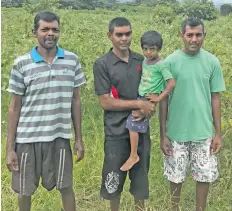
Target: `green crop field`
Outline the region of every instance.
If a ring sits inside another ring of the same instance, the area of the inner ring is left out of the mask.
[[[115,11],[109,11],[100,9],[92,11],[56,10],[61,17],[61,36],[59,44],[61,47],[74,52],[79,56],[87,79],[87,84],[81,88],[81,92],[83,119],[83,135],[86,151],[85,157],[82,162],[74,164],[74,189],[76,194],[77,206],[79,211],[105,211],[110,209],[108,203],[100,198],[99,193],[101,181],[101,169],[103,161],[103,113],[98,104],[97,98],[94,93],[92,67],[94,61],[109,50],[111,44],[106,37],[108,21],[117,16],[123,16],[128,18],[132,22],[133,36],[132,49],[141,53],[139,40],[144,31],[151,29],[156,30],[162,33],[164,40],[164,46],[161,53],[164,58],[176,49],[181,47],[180,32],[180,27],[181,17],[174,17],[171,24],[165,23],[164,18],[161,18],[149,8],[142,13]],[[207,207],[207,211],[232,211],[232,135],[231,131],[232,123],[232,30],[232,16],[227,17],[220,17],[213,21],[206,22],[206,28],[207,36],[204,44],[204,48],[217,56],[221,62],[226,83],[227,91],[222,94],[222,124],[224,147],[219,154],[220,177],[211,187],[208,199]],[[7,123],[7,112],[10,99],[10,95],[6,92],[10,71],[15,57],[27,53],[37,43],[31,33],[33,23],[33,15],[21,9],[9,8],[11,9],[2,8],[2,68],[1,72],[2,86],[2,132],[1,136],[2,140],[2,156],[1,160],[2,164],[2,211],[17,211],[17,195],[12,191],[10,186],[11,180],[11,175],[5,167],[5,154]],[[170,202],[168,183],[162,176],[163,168],[163,158],[159,146],[159,123],[156,115],[151,120],[151,137],[152,141],[151,162],[151,166],[149,175],[150,187],[150,197],[146,204],[149,211],[169,211],[169,200]],[[62,206],[59,194],[56,190],[48,192],[40,186],[36,192],[32,199],[32,211],[60,211]],[[189,176],[183,187],[181,206],[181,211],[191,211],[195,210],[195,185]],[[121,210],[126,211],[133,210],[133,199],[128,191],[129,187],[129,182],[127,180],[122,197]]]

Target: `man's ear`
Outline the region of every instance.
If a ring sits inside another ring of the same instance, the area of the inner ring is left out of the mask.
[[[184,36],[184,33],[182,31],[181,33],[181,38],[185,37]]]
[[[35,29],[32,29],[32,33],[35,37],[36,36],[36,32]]]
[[[112,34],[113,33],[109,32],[107,34],[109,40],[112,40]]]

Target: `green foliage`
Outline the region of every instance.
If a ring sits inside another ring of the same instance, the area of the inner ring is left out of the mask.
[[[213,20],[217,18],[218,14],[218,12],[216,8],[214,7],[213,3],[209,2],[201,3],[203,2],[196,2],[190,1],[188,0],[187,2],[186,0],[182,6],[183,10],[184,10],[184,14],[189,17],[196,17],[205,20]]]
[[[161,22],[165,23],[169,23],[169,24],[174,20],[176,15],[172,7],[170,6],[161,5],[157,5],[154,9],[153,11],[154,17],[156,17],[157,20],[158,18]]]
[[[22,5],[25,10],[30,13],[32,13],[32,14],[41,10],[54,10],[58,8],[59,8],[60,4],[59,5],[59,0],[40,0],[38,3],[37,1],[35,2],[28,0],[26,0]]]
[[[224,4],[220,7],[220,11],[223,16],[228,16],[231,12],[232,14],[232,5],[230,4]]]
[[[80,211],[104,211],[109,210],[108,202],[101,199],[99,195],[99,190],[101,182],[101,170],[103,159],[104,140],[103,135],[104,126],[102,117],[103,113],[94,92],[92,67],[95,60],[108,51],[111,45],[107,37],[107,27],[109,20],[117,16],[127,17],[132,23],[133,33],[132,50],[142,53],[139,40],[144,31],[149,30],[157,30],[162,34],[164,41],[164,45],[160,55],[165,58],[176,49],[182,46],[180,39],[180,24],[183,17],[175,16],[171,24],[164,22],[155,16],[156,8],[147,7],[142,5],[135,8],[142,8],[141,12],[137,12],[129,11],[123,12],[119,9],[112,11],[104,9],[98,9],[89,11],[81,10],[56,10],[61,18],[61,38],[59,44],[60,46],[77,54],[83,67],[87,80],[87,84],[81,87],[82,115],[82,121],[83,139],[85,144],[86,152],[85,159],[80,163],[74,163],[74,189],[77,201],[77,209]],[[205,21],[207,36],[204,44],[204,48],[217,56],[221,62],[227,90],[221,94],[222,104],[222,127],[224,147],[219,155],[220,176],[217,182],[212,185],[208,199],[206,211],[231,211],[232,179],[232,135],[231,131],[232,125],[232,73],[231,69],[232,65],[231,55],[232,49],[232,19],[229,15],[228,17],[221,17],[212,21]],[[10,187],[11,179],[11,175],[7,170],[5,164],[5,148],[7,125],[7,111],[10,100],[10,96],[6,91],[10,73],[15,58],[28,52],[37,44],[31,33],[34,15],[20,8],[2,8],[2,62],[1,70],[2,88],[1,86],[2,96],[1,106],[2,112],[1,132],[2,142],[2,204],[1,211],[13,211],[18,210],[17,199],[17,195],[13,193]],[[165,211],[169,210],[170,198],[168,184],[162,175],[163,158],[159,148],[159,125],[157,115],[151,121],[151,136],[152,144],[149,180],[150,184],[150,198],[146,203],[148,210],[155,211]],[[32,204],[32,211],[56,211],[61,210],[61,205],[60,194],[55,190],[49,192],[40,186],[33,197]],[[184,184],[181,201],[181,210],[187,211],[191,211],[195,209],[195,183],[188,177],[186,183]],[[120,211],[132,211],[134,203],[129,193],[129,182],[126,181]],[[160,8],[164,10],[164,6]]]
[[[164,5],[176,3],[179,1],[176,0],[140,0],[138,1],[134,1],[139,4],[143,4],[148,6],[152,6],[153,7],[157,5],[164,4]]]
[[[22,6],[23,0],[2,0],[1,3],[2,8],[3,7],[8,7],[6,8],[11,7],[21,7]]]

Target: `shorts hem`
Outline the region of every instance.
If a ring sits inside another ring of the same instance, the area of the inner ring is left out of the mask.
[[[57,186],[55,185],[51,187],[45,187],[42,185],[47,191],[50,191],[52,190]]]
[[[114,195],[112,196],[100,194],[101,197],[106,200],[113,200],[117,198],[122,194],[120,193],[116,194],[118,195]]]
[[[56,184],[54,187],[56,187],[57,190],[61,190],[65,188],[73,187],[73,184],[68,184],[70,185],[65,185],[60,188],[57,188]]]
[[[29,192],[26,192],[22,194],[20,193],[21,192],[16,189],[12,188],[13,191],[19,195],[24,196],[32,196],[34,194],[36,190],[33,191],[28,193]]]
[[[176,184],[180,184],[185,182],[185,178],[181,180],[175,180],[169,177],[164,176],[164,178],[168,180],[168,181]]]
[[[192,177],[194,181],[204,183],[211,183],[215,182],[218,178],[218,175],[217,177],[210,180],[204,180],[193,177]]]
[[[148,200],[149,198],[149,196],[138,196],[131,193],[131,194],[134,198],[134,199],[138,201],[139,200]]]

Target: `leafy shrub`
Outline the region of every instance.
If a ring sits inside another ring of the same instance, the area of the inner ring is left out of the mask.
[[[210,2],[211,3],[192,2],[193,1],[189,2],[188,1],[183,4],[183,6],[184,14],[188,16],[189,17],[196,17],[205,20],[213,20],[217,18],[218,14],[218,12],[214,5]]]
[[[223,16],[228,16],[231,12],[232,14],[232,5],[230,4],[224,4],[220,7],[220,11]]]

